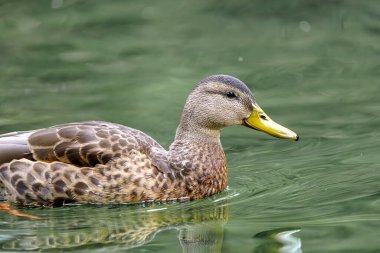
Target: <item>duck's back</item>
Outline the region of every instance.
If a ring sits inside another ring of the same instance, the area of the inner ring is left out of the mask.
[[[80,166],[94,166],[97,164],[106,164],[110,159],[120,157],[121,155],[133,150],[145,152],[149,152],[151,148],[164,150],[155,140],[141,131],[121,125],[106,122],[96,121],[84,122],[65,124],[37,130],[25,132],[17,132],[0,135],[0,164],[12,161],[14,159],[26,158],[32,160],[52,162],[59,161]]]

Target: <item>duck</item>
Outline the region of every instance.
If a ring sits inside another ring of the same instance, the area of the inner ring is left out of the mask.
[[[88,121],[63,124],[35,130],[0,134],[0,200],[20,206],[60,206],[71,203],[126,203],[182,201],[201,199],[224,191],[228,185],[227,160],[220,139],[222,129],[229,126],[240,125],[263,132],[278,138],[293,140],[300,139],[296,133],[272,120],[260,107],[251,91],[244,82],[232,76],[221,74],[207,76],[195,86],[187,98],[173,142],[167,150],[151,137],[140,130],[119,124],[101,121]]]

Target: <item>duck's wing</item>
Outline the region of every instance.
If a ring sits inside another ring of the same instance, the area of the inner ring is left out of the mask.
[[[160,145],[147,135],[137,130],[120,125],[106,122],[93,121],[95,122],[85,122],[60,125],[41,130],[34,133],[29,137],[29,142],[33,155],[36,160],[47,161],[59,161],[80,166],[94,166],[97,164],[105,164],[111,160],[123,156],[127,156],[132,151],[136,151],[146,153],[153,147],[163,148]]]
[[[3,164],[8,158],[8,162],[13,159],[25,158],[30,159],[32,154],[33,160],[48,162],[58,161],[79,166],[94,166],[97,164],[105,164],[112,159],[116,159],[122,156],[127,156],[129,152],[134,151],[145,153],[149,153],[152,148],[165,150],[161,146],[150,137],[140,131],[120,125],[106,122],[94,121],[59,125],[26,133],[23,136],[7,135],[0,136],[0,144],[7,145],[9,155],[4,155],[0,160]],[[18,137],[17,141],[10,139]]]

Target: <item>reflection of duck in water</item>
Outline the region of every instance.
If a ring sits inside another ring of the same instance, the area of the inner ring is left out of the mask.
[[[66,215],[62,216],[62,210],[57,213],[50,209],[38,210],[38,214],[43,213],[47,220],[33,221],[32,227],[28,222],[25,231],[21,230],[18,224],[15,229],[11,220],[14,216],[6,216],[2,228],[2,234],[15,236],[8,239],[0,241],[0,250],[23,250],[60,249],[71,249],[75,251],[96,252],[96,248],[103,252],[107,251],[111,252],[136,247],[149,243],[161,231],[171,229],[179,230],[179,239],[184,252],[221,252],[223,240],[223,227],[229,216],[229,208],[225,206],[196,206],[170,205],[168,209],[153,205],[149,208],[142,208],[138,206],[125,206],[110,208],[105,206],[97,207],[90,206],[70,207]]]
[[[220,141],[220,129],[232,125],[244,125],[267,133],[280,138],[297,140],[298,136],[293,132],[273,122],[262,110],[246,85],[234,77],[223,75],[215,75],[202,80],[194,89],[187,99],[174,141],[168,152],[149,136],[137,130],[121,125],[104,122],[86,122],[66,124],[33,131],[5,134],[0,137],[0,187],[6,200],[22,205],[59,205],[70,202],[132,202],[177,199],[197,199],[215,194],[224,190],[227,185],[227,162]]]

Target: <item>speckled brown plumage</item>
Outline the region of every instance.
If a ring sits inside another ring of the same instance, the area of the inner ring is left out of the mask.
[[[220,142],[220,128],[232,125],[244,125],[256,104],[254,97],[244,83],[234,77],[222,75],[215,75],[202,80],[191,93],[187,99],[174,141],[168,151],[143,132],[118,124],[96,121],[65,124],[33,131],[9,133],[0,136],[0,195],[8,201],[22,205],[60,205],[71,202],[139,202],[143,201],[188,200],[206,197],[223,191],[227,185],[227,161]]]
[[[0,174],[4,187],[7,191],[7,199],[18,204],[58,205],[75,201],[81,202],[133,202],[163,200],[177,200],[193,199],[214,194],[223,190],[226,185],[226,166],[224,154],[219,145],[215,144],[207,144],[200,147],[193,143],[177,143],[173,149],[179,147],[176,155],[170,156],[172,169],[162,168],[158,165],[168,158],[167,153],[158,143],[140,131],[119,125],[103,122],[82,122],[72,124],[57,126],[33,132],[28,139],[30,147],[34,160],[22,159],[13,160],[0,166]],[[218,172],[217,178],[210,172],[209,167]]]

